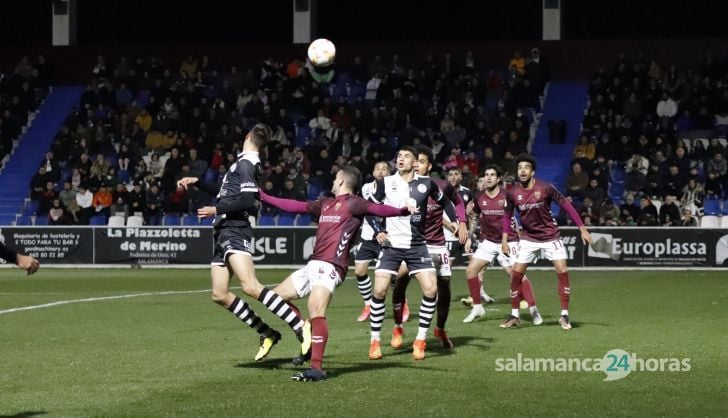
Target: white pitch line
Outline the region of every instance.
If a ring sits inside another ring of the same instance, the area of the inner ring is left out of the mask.
[[[174,295],[195,293],[210,292],[210,289],[205,289],[201,290],[181,291],[172,291],[156,292],[142,293],[119,295],[103,297],[86,298],[82,299],[58,301],[44,304],[27,306],[2,310],[0,310],[0,315],[9,313],[39,309],[40,309],[69,304],[78,303],[95,302],[100,301],[131,298],[146,296]]]

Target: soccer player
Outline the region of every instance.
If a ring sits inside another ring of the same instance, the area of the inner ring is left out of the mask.
[[[477,275],[480,285],[480,294],[481,302],[489,303],[493,303],[496,301],[485,292],[483,285],[483,269]],[[482,193],[485,189],[485,178],[486,177],[482,176],[477,178],[477,192]],[[463,305],[469,308],[471,308],[473,304],[473,297],[467,296],[460,300]],[[466,251],[466,256],[468,256],[469,260],[472,259],[472,252],[477,246],[477,239],[474,245],[471,239],[470,253]]]
[[[427,202],[427,217],[425,223],[425,240],[429,254],[435,268],[437,283],[437,298],[436,307],[437,317],[434,335],[440,341],[443,348],[450,351],[453,347],[453,343],[449,338],[445,329],[451,302],[451,265],[449,261],[451,258],[447,248],[443,231],[443,207],[436,202],[430,197]],[[402,265],[393,292],[392,302],[394,310],[394,327],[390,344],[392,348],[398,349],[402,347],[404,331],[403,305],[405,301],[405,292],[410,280],[406,267]],[[414,165],[417,175],[423,177],[428,176],[432,167],[433,153],[428,147],[420,146],[414,148],[418,151],[418,158]],[[441,182],[445,184],[436,183],[454,204],[459,218],[466,219],[464,203],[457,187],[453,187],[451,183]],[[460,237],[465,241],[465,222],[457,224],[452,224],[459,232]]]
[[[0,258],[4,259],[6,262],[16,264],[20,268],[26,271],[28,275],[31,275],[38,271],[40,265],[37,259],[31,256],[19,253],[9,248],[2,243],[0,243]]]
[[[322,197],[315,201],[303,202],[272,197],[261,191],[260,195],[262,201],[292,213],[308,213],[319,218],[319,222],[313,254],[305,267],[294,272],[275,288],[275,292],[288,301],[305,297],[310,294],[308,304],[312,327],[311,368],[303,372],[294,374],[292,379],[303,381],[317,381],[325,378],[326,374],[322,369],[323,356],[328,337],[328,325],[325,315],[335,289],[344,279],[349,263],[349,250],[353,237],[365,216],[401,216],[416,212],[413,207],[397,208],[373,203],[352,194],[359,186],[361,175],[357,169],[347,165],[337,173],[331,190],[336,197]]]
[[[592,244],[592,238],[574,208],[558,190],[551,184],[535,178],[536,162],[532,155],[522,154],[516,158],[517,181],[506,195],[506,204],[503,217],[502,250],[504,254],[510,254],[509,238],[512,227],[510,222],[515,210],[519,211],[522,228],[521,237],[511,279],[511,315],[501,324],[501,328],[509,328],[519,323],[519,294],[527,267],[540,254],[552,262],[558,278],[558,292],[561,303],[560,324],[563,330],[571,330],[571,324],[568,311],[570,296],[570,285],[567,264],[567,253],[560,236],[559,230],[550,210],[552,202],[557,202],[569,215],[574,223],[579,227],[583,245]]]
[[[449,259],[450,266],[452,267],[455,261],[462,257],[464,253],[464,242],[460,242],[459,238],[456,234],[458,230],[450,220],[446,218],[442,221],[443,227],[443,231],[446,242],[447,249],[450,256]],[[473,194],[470,189],[462,185],[462,173],[459,167],[453,167],[447,170],[447,182],[452,188],[456,190],[460,198],[466,205],[473,200]]]
[[[360,235],[360,240],[355,257],[355,267],[354,271],[356,276],[358,289],[365,304],[363,309],[356,321],[362,322],[369,319],[372,288],[372,283],[368,273],[370,262],[376,260],[381,250],[381,246],[375,237],[382,231],[381,223],[374,217],[370,216],[366,216],[362,225]],[[372,174],[375,180],[363,185],[361,191],[362,197],[368,201],[371,197],[377,180],[381,180],[386,176],[390,174],[389,165],[386,161],[379,161],[374,166]]]
[[[417,175],[414,168],[418,153],[413,147],[405,146],[399,149],[396,159],[398,173],[385,177],[377,186],[372,198],[377,203],[381,202],[397,207],[414,206],[420,209],[419,213],[408,216],[386,218],[386,238],[381,243],[383,248],[375,268],[375,280],[371,305],[370,323],[371,333],[369,356],[371,360],[382,359],[380,343],[381,326],[384,318],[384,303],[391,276],[396,274],[402,262],[406,264],[410,274],[417,278],[421,286],[423,295],[419,311],[419,323],[417,335],[413,345],[413,357],[417,360],[424,360],[426,345],[425,340],[435,308],[437,287],[435,269],[425,244],[425,224],[427,216],[426,210],[429,196],[442,206],[451,219],[457,219],[454,206],[431,178]]]
[[[259,189],[258,180],[260,169],[259,151],[272,136],[271,128],[264,124],[256,124],[245,138],[242,152],[238,154],[238,158],[225,175],[217,195],[217,206],[208,206],[198,209],[198,216],[202,218],[214,216],[214,233],[215,239],[214,254],[211,263],[212,300],[228,310],[260,335],[260,347],[255,357],[256,362],[267,356],[271,349],[281,338],[281,334],[267,325],[244,300],[231,293],[229,287],[231,274],[237,275],[244,293],[260,301],[269,310],[289,325],[302,343],[301,353],[306,353],[310,347],[310,342],[307,337],[310,325],[274,292],[264,287],[256,278],[252,257],[254,250],[252,244],[252,229],[249,221]],[[198,177],[185,177],[178,181],[178,185],[186,188],[192,184],[198,183]],[[208,193],[215,194],[218,185],[199,182],[199,186]]]
[[[512,276],[512,260],[517,253],[518,245],[518,237],[512,230],[508,237],[508,241],[511,252],[507,255],[501,253],[502,221],[506,203],[506,191],[499,187],[502,171],[498,165],[490,165],[485,168],[484,175],[484,184],[485,190],[480,193],[471,205],[473,213],[478,215],[480,228],[477,249],[473,254],[466,270],[467,283],[470,295],[473,301],[470,313],[464,318],[463,322],[469,323],[486,314],[481,301],[481,283],[477,276],[482,271],[488,268],[496,259],[510,277]],[[528,302],[534,325],[541,325],[543,321],[538,311],[529,280],[524,277],[521,288],[522,297]],[[469,229],[472,235],[478,223],[471,219]],[[470,251],[469,240],[466,244],[466,251]]]

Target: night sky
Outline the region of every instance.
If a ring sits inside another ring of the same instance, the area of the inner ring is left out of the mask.
[[[179,1],[163,0],[130,0],[122,1],[78,0],[78,39],[80,45],[184,44],[195,43],[236,44],[248,42],[289,43],[292,37],[292,0],[240,1],[204,0],[190,7]],[[476,1],[452,0],[435,4],[411,0],[372,0],[362,1],[318,0],[318,35],[349,42],[401,41],[494,40],[535,40],[541,37],[541,0],[486,0]],[[728,37],[728,2],[719,0],[690,1],[630,0],[562,0],[564,11],[564,39]],[[4,3],[0,15],[0,45],[49,45],[51,38],[51,0],[25,0]]]

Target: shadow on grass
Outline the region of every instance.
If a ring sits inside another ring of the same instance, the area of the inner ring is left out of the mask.
[[[44,415],[48,413],[47,411],[23,411],[25,412],[15,413],[17,414],[0,415],[0,418],[25,418],[37,416],[42,415]]]
[[[411,364],[399,362],[391,362],[379,360],[373,361],[351,363],[337,363],[336,367],[332,367],[327,370],[327,379],[331,379],[340,376],[352,373],[363,372],[371,372],[372,370],[387,369],[413,369],[431,371],[435,372],[440,371],[447,371],[446,369],[423,366],[422,362],[415,363],[414,360]],[[345,366],[340,366],[341,364],[345,364]],[[427,360],[423,362],[426,364]]]
[[[267,359],[259,362],[253,361],[243,363],[241,362],[233,367],[239,368],[254,369],[276,369],[287,368],[292,367],[292,358],[275,358],[271,359]]]

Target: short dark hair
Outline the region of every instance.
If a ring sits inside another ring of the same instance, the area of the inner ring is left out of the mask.
[[[432,150],[428,147],[423,145],[418,145],[413,148],[417,151],[416,157],[417,157],[422,154],[426,156],[428,160],[428,162],[432,163],[434,158]]]
[[[536,161],[533,156],[529,155],[531,154],[522,153],[516,157],[515,162],[516,168],[522,162],[526,162],[530,164],[531,165],[531,169],[535,171],[537,166]]]
[[[494,170],[496,173],[497,177],[502,177],[503,173],[503,171],[501,167],[499,165],[495,164],[489,164],[484,168],[483,173],[484,175],[487,170]]]
[[[356,167],[352,166],[343,166],[339,171],[343,173],[344,177],[345,183],[349,188],[350,190],[354,191],[358,190],[362,181],[362,176],[360,172]]]
[[[447,169],[447,170],[448,175],[451,171],[459,172],[462,172],[461,168],[456,166],[452,166]]]
[[[260,149],[264,147],[272,137],[272,132],[271,128],[267,125],[263,123],[257,123],[250,131],[251,139],[256,147]]]
[[[417,158],[419,154],[418,155],[418,150],[411,146],[403,146],[399,148],[398,152],[400,152],[404,151],[412,153],[415,158]]]

